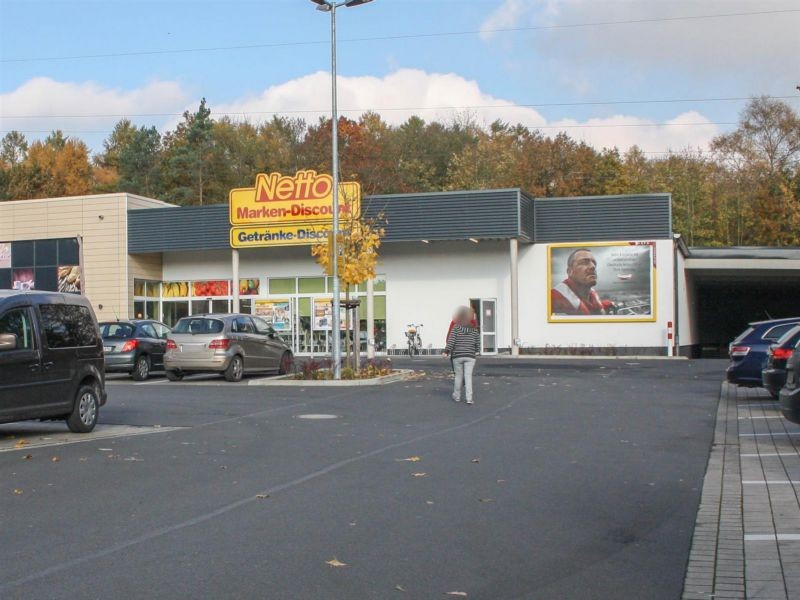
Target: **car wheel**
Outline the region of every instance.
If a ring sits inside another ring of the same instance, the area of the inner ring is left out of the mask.
[[[93,430],[97,422],[100,403],[98,390],[95,385],[87,384],[80,386],[77,392],[72,412],[66,419],[67,424],[70,430],[75,433],[87,433]]]
[[[149,356],[142,354],[136,360],[133,372],[131,374],[132,378],[137,381],[144,381],[149,377],[151,365]]]
[[[237,382],[241,380],[243,375],[243,361],[241,356],[237,354],[233,356],[227,368],[224,372],[225,379],[230,382]]]
[[[167,380],[174,382],[183,380],[184,375],[183,371],[178,370],[166,370],[165,372]]]
[[[278,372],[279,375],[284,375],[294,371],[294,358],[291,352],[287,351],[282,355]]]

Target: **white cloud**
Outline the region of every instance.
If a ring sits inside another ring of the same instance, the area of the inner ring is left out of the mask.
[[[655,67],[663,67],[698,78],[747,78],[747,84],[772,90],[776,83],[797,76],[784,67],[800,53],[800,37],[796,35],[798,13],[718,17],[673,20],[682,17],[777,11],[799,8],[796,0],[705,0],[701,2],[694,0],[620,0],[612,2],[599,2],[595,0],[506,0],[482,23],[481,30],[503,27],[554,27],[527,32],[524,39],[543,57],[557,60],[565,68],[614,67],[620,74],[631,68],[646,71]],[[483,36],[485,40],[501,40],[505,35]],[[572,26],[572,24],[607,23],[602,25]]]
[[[116,122],[126,115],[133,115],[177,112],[189,101],[190,96],[178,83],[170,81],[154,81],[141,87],[127,90],[107,87],[95,82],[72,82],[58,81],[44,77],[38,77],[29,80],[14,90],[0,95],[0,130],[5,131],[14,129],[22,131],[30,139],[42,138],[52,129],[63,129],[65,134],[84,139],[92,147],[96,148],[97,144],[91,143],[99,136],[92,133],[100,130],[100,139],[104,138]],[[148,123],[163,123],[167,117],[130,120]]]
[[[427,120],[448,122],[463,112],[476,113],[484,125],[498,119],[534,126],[545,124],[545,119],[534,109],[517,107],[513,102],[495,97],[482,91],[478,83],[452,73],[429,73],[415,69],[399,69],[382,78],[367,76],[338,78],[338,107],[341,115],[356,119],[367,110],[377,111],[389,124],[398,125],[414,114]],[[302,117],[309,121],[330,116],[330,73],[317,72],[306,76],[267,88],[261,94],[224,104],[212,104],[213,114],[249,114],[250,121],[258,120],[258,114],[268,111]],[[473,106],[491,106],[477,112]],[[272,114],[261,114],[264,119],[270,119]]]
[[[708,118],[695,111],[688,111],[666,121],[660,122],[633,116],[617,115],[600,119],[596,118],[581,122],[571,119],[564,119],[552,122],[549,126],[561,129],[574,139],[582,141],[598,149],[617,147],[623,152],[634,145],[647,152],[655,153],[688,149],[706,149],[712,138],[720,133],[718,127],[710,122]]]
[[[480,37],[485,41],[495,38],[497,34],[495,30],[511,28],[518,26],[530,9],[530,1],[522,0],[506,0],[480,25]]]
[[[479,124],[486,126],[496,120],[542,129],[544,135],[555,136],[561,126],[572,137],[599,148],[618,146],[623,151],[634,144],[651,153],[695,147],[704,148],[719,131],[706,117],[696,112],[682,113],[665,122],[674,125],[657,125],[657,121],[623,115],[585,121],[570,119],[549,122],[534,108],[521,106],[483,92],[477,82],[466,79],[456,74],[427,73],[421,70],[402,69],[382,77],[338,77],[338,103],[340,114],[355,119],[368,110],[376,110],[388,124],[398,125],[414,114],[428,121],[450,122],[460,115],[468,114],[475,117]],[[302,117],[309,121],[330,116],[330,73],[319,72],[267,88],[258,95],[223,104],[211,104],[212,113],[218,116],[224,113],[239,114],[253,122],[271,119],[272,112]],[[702,126],[688,125],[683,123],[702,123]]]
[[[627,115],[582,121],[567,119],[550,122],[536,110],[484,92],[477,82],[453,73],[430,73],[414,69],[400,69],[381,77],[340,77],[338,84],[340,114],[355,119],[368,110],[375,110],[390,125],[399,125],[415,114],[428,121],[451,122],[467,115],[484,127],[496,120],[542,129],[544,135],[555,136],[562,127],[572,138],[585,141],[598,149],[617,146],[623,151],[635,144],[647,151],[658,152],[689,147],[705,148],[709,140],[720,131],[703,115],[696,112],[683,113],[671,118],[672,123],[703,123],[702,126],[656,125],[655,121]],[[184,110],[195,111],[198,105],[176,82],[156,82],[131,90],[112,89],[93,82],[76,83],[37,78],[0,97],[0,129],[41,130],[41,134],[26,134],[29,139],[43,138],[51,129],[60,129],[87,142],[97,152],[113,126],[122,116],[161,113],[181,114]],[[330,73],[318,72],[266,88],[263,92],[224,103],[208,102],[215,118],[225,115],[254,122],[268,121],[275,114],[304,118],[308,123],[330,115]],[[182,117],[131,117],[134,122],[149,125],[156,124],[162,132],[173,129]],[[120,115],[111,117],[69,118],[48,118],[52,115],[102,115]],[[15,115],[39,116],[33,119],[18,119]]]

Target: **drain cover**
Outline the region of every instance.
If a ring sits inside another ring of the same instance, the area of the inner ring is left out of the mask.
[[[339,418],[339,415],[327,414],[302,414],[297,416],[297,418],[304,419],[316,420],[333,419]]]

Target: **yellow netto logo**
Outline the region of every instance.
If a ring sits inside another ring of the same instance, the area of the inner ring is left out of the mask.
[[[319,174],[313,170],[300,170],[293,176],[284,176],[279,173],[257,174],[254,188],[233,188],[229,194],[229,216],[231,225],[307,223],[333,223],[332,198],[333,183],[331,175]],[[360,185],[356,182],[340,182],[339,187],[339,217],[350,217],[359,215],[361,195]]]

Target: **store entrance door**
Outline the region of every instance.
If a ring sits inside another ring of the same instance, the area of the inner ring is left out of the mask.
[[[470,304],[477,316],[479,330],[481,334],[481,354],[497,354],[496,329],[496,299],[485,299],[470,299]]]

